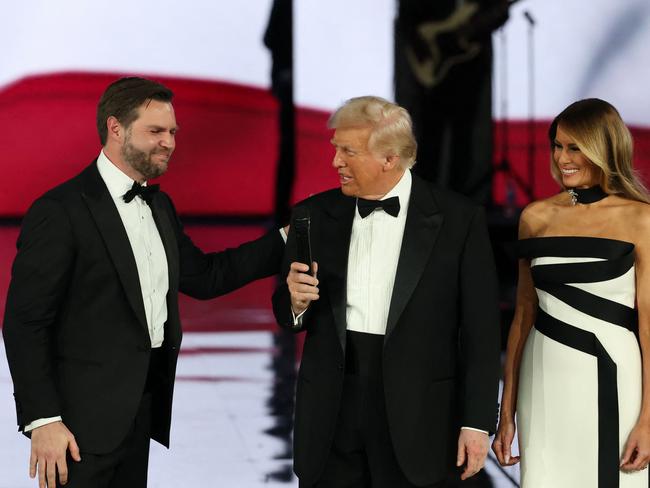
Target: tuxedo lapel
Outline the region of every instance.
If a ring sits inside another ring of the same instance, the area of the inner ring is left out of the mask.
[[[153,196],[151,204],[151,208],[154,219],[165,250],[168,265],[169,279],[169,291],[176,294],[178,290],[179,274],[179,263],[178,246],[176,238],[170,219],[169,211],[165,211],[164,196],[158,193]]]
[[[349,249],[353,219],[356,208],[356,199],[340,195],[341,201],[333,204],[324,210],[325,218],[320,234],[319,241],[323,247],[319,251],[323,257],[322,263],[323,267],[322,277],[325,281],[336,325],[338,337],[343,351],[345,351],[347,326],[346,322],[347,286],[347,273]]]
[[[116,269],[128,300],[144,330],[148,333],[148,329],[136,263],[128,237],[118,211],[96,167],[96,161],[83,172],[84,184],[84,191],[82,195],[91,213],[105,244],[112,261]]]
[[[151,205],[152,214],[164,247],[168,266],[169,288],[167,300],[169,313],[177,308],[176,303],[169,303],[175,300],[178,294],[179,274],[179,257],[177,239],[170,220],[170,212],[168,211],[169,205],[165,205],[164,201],[165,197],[159,193],[155,193],[152,198]],[[180,330],[172,327],[166,326],[166,333],[171,344],[180,344],[180,338],[181,334]],[[173,323],[168,320],[168,324]]]
[[[386,340],[394,329],[400,317],[419,281],[442,225],[443,217],[439,212],[429,186],[421,179],[414,175],[407,217],[393,290],[386,329]]]

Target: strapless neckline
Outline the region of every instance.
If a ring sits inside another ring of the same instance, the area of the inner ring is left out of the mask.
[[[553,240],[569,239],[574,240],[588,240],[606,242],[610,242],[619,243],[630,246],[635,247],[635,244],[631,242],[619,239],[607,238],[603,237],[587,236],[574,236],[567,235],[563,236],[537,236],[521,239],[519,239],[519,242],[529,241],[544,240],[548,239]]]

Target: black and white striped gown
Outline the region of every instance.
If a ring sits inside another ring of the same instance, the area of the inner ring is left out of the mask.
[[[517,405],[517,418],[520,451],[522,455],[521,474],[523,488],[625,488],[648,487],[648,469],[631,474],[620,472],[619,465],[627,437],[637,420],[641,406],[642,384],[641,354],[636,335],[634,245],[624,241],[587,237],[546,237],[519,240],[519,255],[529,259],[539,304],[536,322],[526,342],[521,363]]]

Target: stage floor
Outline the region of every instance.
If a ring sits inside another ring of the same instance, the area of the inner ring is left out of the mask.
[[[169,451],[156,443],[152,443],[149,487],[154,488],[199,487],[230,487],[243,488],[266,487],[297,487],[298,483],[291,471],[289,423],[294,370],[292,358],[288,367],[282,352],[292,349],[291,338],[278,336],[269,303],[275,280],[268,279],[250,285],[225,297],[204,302],[183,298],[181,305],[185,333],[179,361],[175,392],[171,447]],[[0,468],[3,474],[0,480],[0,488],[33,488],[38,484],[28,478],[29,440],[16,432],[12,387],[3,347],[0,342]],[[199,246],[206,250],[219,250],[258,236],[264,231],[258,226],[188,226],[188,232]],[[5,226],[0,228],[0,311],[4,312],[4,304],[18,228]],[[489,458],[486,469],[495,488],[517,487]],[[510,478],[518,479],[518,467],[508,469]]]

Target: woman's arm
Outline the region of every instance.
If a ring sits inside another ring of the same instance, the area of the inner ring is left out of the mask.
[[[519,459],[511,457],[511,446],[515,433],[514,417],[516,410],[516,403],[520,364],[525,343],[536,317],[537,303],[537,298],[531,274],[529,260],[520,258],[519,263],[517,292],[515,312],[509,332],[504,370],[504,385],[501,403],[499,426],[492,447],[501,465],[509,465],[516,464]],[[534,236],[530,221],[530,210],[526,209],[522,213],[519,230],[519,238],[523,239]]]
[[[638,331],[642,360],[642,402],[641,409],[637,423],[629,435],[620,465],[624,471],[634,471],[646,468],[650,459],[650,206],[643,205],[637,224],[631,227],[634,232],[636,285],[636,295],[638,314]]]

